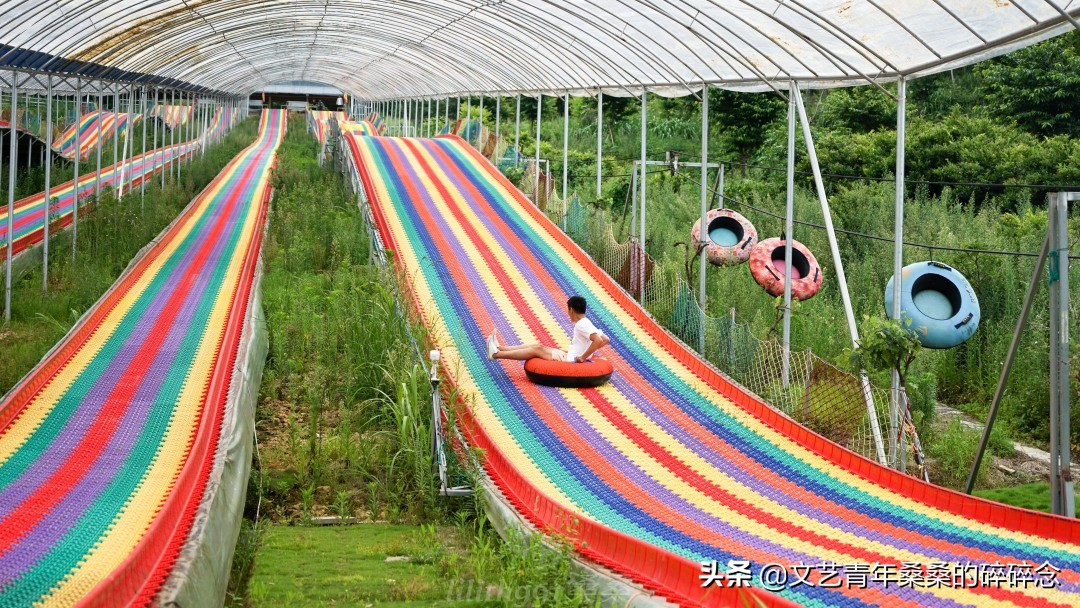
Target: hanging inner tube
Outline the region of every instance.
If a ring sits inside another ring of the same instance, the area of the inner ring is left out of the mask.
[[[755,280],[772,296],[783,295],[786,269],[785,260],[785,241],[775,237],[760,242],[754,249],[750,257],[750,271]],[[801,301],[813,297],[820,289],[823,279],[822,270],[810,250],[800,242],[791,240],[791,293],[793,298]]]
[[[701,220],[696,221],[691,230],[691,242],[696,251],[704,243],[703,254],[710,263],[720,266],[737,265],[748,260],[753,249],[757,243],[757,232],[752,223],[739,213],[729,209],[713,209],[705,215],[705,236],[701,234]]]
[[[797,248],[793,247],[791,251],[791,261],[792,265],[791,274],[793,280],[801,279],[806,276],[811,272],[811,266],[809,261],[805,255]],[[782,246],[777,246],[773,251],[771,255],[773,265],[781,275],[786,274],[785,263],[786,249]]]
[[[924,274],[914,281],[912,288],[912,299],[916,308],[929,317],[938,320],[946,320],[952,318],[963,305],[961,293],[955,283],[937,274]]]
[[[739,221],[732,217],[724,215],[715,218],[709,222],[708,229],[709,238],[712,242],[724,247],[730,247],[739,244],[743,237],[745,232]]]
[[[613,365],[607,359],[592,358],[583,363],[554,361],[538,358],[532,358],[524,362],[524,369],[529,380],[537,384],[548,386],[564,388],[583,388],[600,386],[609,380],[613,372]]]
[[[957,346],[968,340],[975,332],[981,319],[981,309],[976,295],[970,283],[960,272],[941,262],[926,261],[908,265],[902,269],[901,317],[910,320],[910,328],[915,331],[923,346],[932,349],[945,349]],[[893,318],[892,309],[894,282],[891,277],[885,289],[884,304],[888,318]]]

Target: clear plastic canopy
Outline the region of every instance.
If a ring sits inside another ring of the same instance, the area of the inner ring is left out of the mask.
[[[213,89],[245,93],[270,83],[300,79],[331,83],[365,99],[442,96],[472,93],[590,93],[602,87],[606,94],[635,94],[644,86],[662,95],[685,95],[707,82],[736,90],[770,90],[794,79],[808,87],[829,87],[929,74],[978,61],[1063,32],[1077,24],[1079,0],[436,0],[0,0],[0,44],[177,80]]]

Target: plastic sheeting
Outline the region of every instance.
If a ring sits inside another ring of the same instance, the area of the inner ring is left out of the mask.
[[[500,92],[588,93],[602,86],[607,94],[634,94],[643,84],[659,94],[684,95],[706,82],[733,89],[767,90],[791,79],[816,88],[927,74],[971,63],[1063,32],[1077,24],[1079,0],[890,0],[580,0],[569,2],[538,0],[121,0],[105,3],[94,0],[0,0],[0,44],[229,91],[245,92],[270,83],[298,79],[336,83],[360,98],[372,99]]]

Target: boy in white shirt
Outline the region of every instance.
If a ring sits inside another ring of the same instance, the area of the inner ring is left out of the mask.
[[[576,295],[569,298],[567,302],[567,312],[574,325],[571,343],[565,351],[540,344],[534,344],[510,346],[500,346],[494,330],[487,338],[488,359],[527,360],[533,358],[575,363],[584,363],[599,349],[609,344],[610,340],[603,332],[596,328],[586,316],[587,303],[584,297]]]

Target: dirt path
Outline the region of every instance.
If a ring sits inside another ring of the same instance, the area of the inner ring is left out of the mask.
[[[1015,452],[1010,458],[991,457],[988,481],[991,487],[1008,486],[1049,480],[1050,462],[1050,453],[1041,448],[1013,441]],[[944,425],[954,419],[959,419],[961,425],[981,433],[984,427],[984,421],[975,418],[964,412],[939,403],[936,407],[935,425]],[[1074,478],[1080,477],[1080,463],[1073,459],[1071,465]]]

